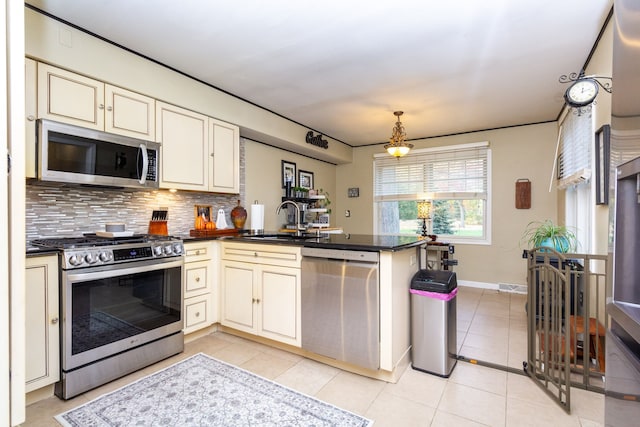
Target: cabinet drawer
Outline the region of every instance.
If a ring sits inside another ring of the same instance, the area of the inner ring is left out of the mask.
[[[211,288],[210,284],[212,279],[208,276],[209,270],[209,261],[199,261],[201,262],[188,263],[184,265],[185,273],[185,298],[187,298],[204,293],[210,292]]]
[[[263,264],[288,267],[300,268],[301,260],[301,248],[297,246],[289,246],[273,244],[249,244],[225,242],[222,249],[222,259],[235,261],[246,262],[257,264]]]
[[[210,295],[206,294],[201,296],[185,299],[184,309],[185,313],[185,321],[184,332],[189,333],[212,324],[211,317],[211,302]]]
[[[199,243],[188,243],[184,245],[185,257],[185,263],[191,263],[189,262],[209,260],[212,258],[212,246],[211,242],[203,242]]]

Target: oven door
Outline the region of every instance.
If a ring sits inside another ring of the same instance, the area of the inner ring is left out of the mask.
[[[182,288],[183,258],[141,261],[118,266],[105,266],[73,271],[63,271],[62,276],[61,299],[62,323],[61,327],[62,369],[67,371],[172,334],[181,331],[183,327],[182,312]]]

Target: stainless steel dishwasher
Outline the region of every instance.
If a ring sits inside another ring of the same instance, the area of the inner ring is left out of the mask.
[[[379,252],[372,252],[302,247],[302,289],[301,293],[302,329],[302,348],[309,351],[341,361],[374,370],[379,369],[380,354],[379,337],[379,276],[378,272]]]

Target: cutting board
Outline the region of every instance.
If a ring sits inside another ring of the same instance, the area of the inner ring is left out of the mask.
[[[203,230],[193,230],[195,229],[190,230],[190,237],[212,237],[230,235],[234,235],[238,234],[242,230],[233,228],[229,228],[227,229]]]

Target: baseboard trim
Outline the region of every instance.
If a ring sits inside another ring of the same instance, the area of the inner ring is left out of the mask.
[[[458,285],[461,286],[484,289],[499,290],[499,285],[494,283],[482,282],[463,280],[458,280]]]
[[[461,286],[476,288],[494,290],[502,292],[514,293],[521,294],[527,294],[527,289],[526,285],[499,283],[480,282],[474,281],[462,280],[458,280],[458,285]]]

